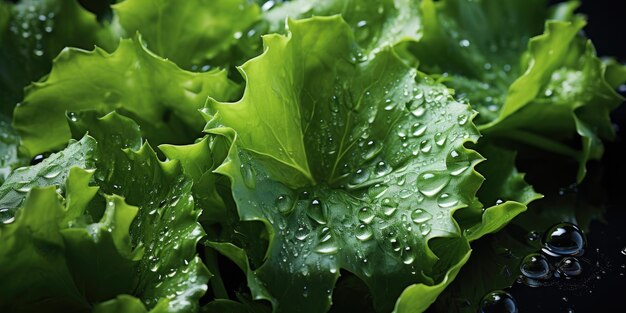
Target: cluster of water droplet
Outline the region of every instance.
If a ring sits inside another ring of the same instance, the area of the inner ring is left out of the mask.
[[[582,272],[582,266],[579,258],[584,252],[586,241],[584,234],[576,225],[569,223],[559,223],[549,228],[545,233],[542,239],[542,244],[541,253],[533,253],[526,256],[522,261],[520,265],[521,281],[530,287],[544,286],[550,283],[548,279],[555,278],[563,278],[567,279],[579,276]],[[540,235],[535,232],[531,232],[528,239],[535,242]]]
[[[55,13],[44,7],[46,2],[28,2],[27,8],[17,7],[15,9],[14,16],[9,25],[9,29],[12,34],[21,40],[14,40],[19,46],[17,47],[23,55],[32,55],[36,57],[40,57],[44,55],[44,44],[43,39],[45,34],[53,32]]]

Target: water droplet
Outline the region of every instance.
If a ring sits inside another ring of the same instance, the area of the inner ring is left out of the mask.
[[[5,224],[10,224],[15,221],[15,216],[13,212],[7,208],[0,208],[0,223]]]
[[[59,171],[54,171],[49,173],[48,173],[44,175],[44,178],[48,179],[52,179],[60,175],[61,172]]]
[[[301,241],[305,240],[308,237],[309,233],[309,229],[305,226],[300,226],[295,232],[295,238]]]
[[[45,158],[46,157],[42,154],[40,154],[33,157],[30,162],[30,165],[35,165],[41,163]]]
[[[358,215],[358,219],[362,222],[366,224],[369,224],[373,219],[375,215],[373,211],[373,210],[368,207],[363,207],[359,210]]]
[[[283,195],[278,196],[275,202],[275,205],[279,212],[283,214],[287,214],[291,212],[292,211],[294,203],[290,195],[285,194],[281,194]]]
[[[431,227],[430,225],[426,223],[419,224],[420,232],[423,236],[427,236],[430,232],[431,231]]]
[[[360,224],[357,228],[356,234],[356,238],[362,241],[365,241],[371,238],[373,234],[368,226],[364,224]]]
[[[383,210],[383,212],[386,216],[390,216],[394,214],[396,212],[397,208],[397,204],[393,199],[389,198],[383,198],[381,202]]]
[[[268,11],[274,7],[275,3],[275,1],[271,0],[264,2],[263,5],[261,7],[262,11]]]
[[[310,218],[320,224],[326,224],[326,219],[324,210],[324,206],[319,199],[316,198],[311,201],[307,210],[306,213]]]
[[[439,193],[448,183],[450,179],[447,175],[441,173],[435,172],[427,172],[419,175],[417,181],[417,186],[420,192],[426,196],[430,197],[435,195]]]
[[[625,247],[623,248],[622,248],[620,252],[621,252],[621,254],[626,256],[626,247]]]
[[[576,225],[569,223],[560,223],[551,227],[545,234],[543,240],[543,244],[544,246],[542,250],[547,254],[553,256],[567,256],[565,255],[575,256],[582,255],[586,244],[586,240],[584,234]]]
[[[563,276],[568,277],[574,277],[580,275],[582,272],[582,267],[580,263],[577,258],[573,257],[565,257],[558,263],[557,268],[560,274],[561,273]]]
[[[437,202],[439,207],[444,208],[449,208],[457,204],[458,200],[454,197],[447,193],[443,193],[438,197]]]
[[[324,227],[320,233],[318,237],[319,242],[315,250],[316,252],[324,254],[332,254],[337,252],[338,248],[330,230],[328,227]]]
[[[481,300],[479,313],[517,313],[518,311],[517,304],[513,296],[506,292],[501,290],[497,290],[489,293]]]
[[[236,39],[240,39],[242,36],[243,35],[242,32],[235,32],[233,35],[234,38]]]
[[[468,116],[464,114],[462,114],[458,116],[457,121],[458,119],[458,124],[462,126],[465,125],[468,121]]]
[[[466,39],[463,39],[459,41],[459,45],[462,47],[469,47],[470,45],[470,41]]]
[[[426,125],[420,124],[422,123],[417,122],[411,126],[411,134],[416,137],[422,136],[425,132],[427,128]]]
[[[376,184],[369,189],[368,192],[369,197],[373,199],[381,197],[387,190],[388,188],[386,185]]]
[[[379,161],[375,166],[375,171],[376,175],[381,176],[385,175],[391,172],[392,170],[392,168],[386,163],[383,161]]]
[[[357,27],[361,28],[366,26],[367,25],[367,21],[363,20],[362,20],[358,22],[357,23]]]
[[[415,252],[408,246],[403,250],[402,255],[402,259],[403,263],[408,265],[413,263],[415,259]]]
[[[256,176],[252,167],[248,164],[242,164],[240,168],[240,169],[244,183],[248,188],[253,189],[256,187]]]
[[[520,270],[523,275],[528,278],[533,279],[546,279],[551,277],[551,271],[550,266],[547,260],[543,255],[537,253],[533,253],[526,256],[522,261],[520,265]]]
[[[527,235],[527,237],[526,238],[529,243],[537,242],[541,239],[541,235],[539,232],[535,231],[530,231]]]
[[[358,185],[363,183],[367,181],[369,177],[369,172],[365,170],[361,169],[358,169],[354,174],[353,172],[350,182],[351,185]]]
[[[432,215],[428,212],[422,209],[419,209],[419,208],[414,210],[411,214],[411,218],[413,222],[418,224],[423,223],[431,219],[432,219]]]
[[[435,143],[439,146],[443,146],[445,143],[447,139],[447,136],[444,134],[440,132],[437,132],[434,137]]]

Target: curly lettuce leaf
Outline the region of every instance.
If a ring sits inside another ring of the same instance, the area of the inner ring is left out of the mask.
[[[474,112],[466,105],[453,101],[449,90],[408,67],[387,47],[370,60],[356,64],[349,59],[356,44],[350,27],[338,17],[320,18],[289,22],[289,36],[271,35],[264,37],[265,54],[246,63],[240,70],[248,83],[243,98],[235,103],[223,103],[212,100],[204,112],[208,121],[206,131],[227,138],[232,144],[228,158],[216,171],[229,177],[239,216],[244,221],[260,221],[266,225],[270,240],[264,263],[255,269],[239,264],[247,272],[248,282],[254,298],[270,300],[276,312],[306,311],[311,313],[329,309],[333,287],[342,268],[352,272],[366,283],[374,296],[374,304],[380,311],[390,311],[398,297],[406,287],[414,284],[428,286],[419,297],[405,298],[406,303],[424,308],[429,305],[467,259],[470,247],[451,214],[470,204],[483,179],[472,168],[481,159],[478,154],[464,147],[464,143],[478,139],[478,132],[471,122]]]
[[[0,238],[4,244],[0,248],[0,261],[3,265],[1,270],[3,277],[11,277],[0,282],[0,289],[4,295],[0,301],[0,307],[3,311],[18,312],[33,312],[62,310],[83,311],[89,310],[91,304],[101,301],[120,293],[128,293],[133,291],[135,272],[134,262],[135,254],[130,245],[129,228],[138,208],[127,205],[119,196],[107,196],[106,210],[98,223],[85,222],[84,216],[86,207],[69,201],[69,192],[65,203],[57,192],[55,186],[41,187],[36,187],[32,189],[12,221],[0,223]],[[87,184],[93,172],[73,167],[66,181],[77,194],[86,193],[93,197],[96,193]],[[67,223],[68,216],[77,217]]]
[[[119,18],[119,22],[126,32],[130,34],[140,32],[152,51],[163,57],[170,59],[183,69],[202,69],[206,65],[212,66],[224,64],[230,57],[231,49],[238,41],[259,18],[260,8],[246,0],[198,0],[184,1],[152,0],[126,0],[113,5],[113,9]],[[224,62],[218,62],[225,58]]]
[[[23,0],[14,4],[4,1],[0,4],[0,87],[0,106],[3,114],[11,115],[14,105],[22,99],[23,88],[32,82],[36,81],[49,72],[52,64],[52,59],[67,46],[89,49],[96,45],[109,50],[113,48],[117,39],[114,31],[105,23],[99,23],[94,15],[82,7],[77,0]]]
[[[474,241],[490,233],[496,232],[506,225],[517,216],[525,211],[530,203],[543,197],[534,190],[533,186],[527,183],[524,178],[525,174],[518,172],[515,162],[516,153],[493,145],[482,140],[475,148],[486,160],[475,168],[485,177],[485,181],[477,193],[477,202],[473,203],[470,209],[460,212],[455,217],[465,229],[465,235],[470,241]]]
[[[42,246],[37,243],[32,254],[29,249],[8,248],[0,257],[15,258],[17,249],[26,251],[28,260],[18,259],[7,268],[33,277],[23,280],[25,285],[13,286],[8,283],[0,287],[19,294],[28,294],[17,301],[0,305],[19,311],[38,311],[46,303],[39,300],[47,299],[59,309],[88,310],[104,300],[110,306],[116,301],[126,302],[131,295],[141,300],[142,306],[155,312],[186,312],[198,310],[198,300],[204,293],[210,275],[196,253],[196,245],[204,233],[197,221],[200,211],[195,208],[191,190],[191,181],[184,176],[178,162],[161,162],[151,148],[142,142],[138,125],[131,120],[115,113],[99,118],[98,112],[86,111],[70,115],[71,128],[77,138],[89,133],[80,141],[71,144],[64,150],[49,157],[39,164],[14,171],[1,188],[3,226],[12,231],[0,230],[0,236],[27,235],[33,231],[49,231],[43,238],[49,237],[51,241]],[[47,256],[38,255],[54,248],[59,257],[43,271],[51,274],[31,274]],[[47,195],[33,206],[48,213],[32,213],[28,202],[44,185]],[[42,219],[34,226],[18,222],[30,214]],[[44,284],[34,292],[24,292],[23,286],[38,286]],[[26,238],[14,239],[17,244],[27,244],[33,240]],[[63,287],[45,284],[51,279],[58,281]],[[4,212],[5,205],[10,205],[11,211]],[[86,172],[80,168],[91,169]]]
[[[364,55],[357,55],[357,58],[367,57],[372,52],[376,52],[385,46],[394,46],[406,40],[411,41],[418,40],[421,35],[421,25],[417,2],[408,0],[385,0],[368,3],[358,0],[343,1],[333,0],[295,0],[285,2],[267,1],[262,5],[263,11],[263,21],[267,23],[268,33],[285,31],[285,18],[299,19],[320,16],[340,15],[353,28],[356,43],[363,49]]]
[[[143,255],[137,266],[138,284],[133,294],[141,299],[149,309],[157,306],[166,312],[185,312],[197,310],[199,298],[204,294],[210,274],[196,253],[196,244],[205,233],[197,220],[201,212],[194,205],[194,200],[191,194],[192,183],[183,173],[178,161],[161,162],[148,144],[142,143],[138,125],[130,119],[115,113],[111,113],[99,119],[97,112],[90,111],[71,114],[70,127],[75,138],[88,133],[99,142],[96,166],[95,181],[103,193],[123,196],[128,203],[139,207],[136,220],[131,226],[131,239],[134,246],[143,249]]]
[[[59,147],[70,138],[70,132],[65,119],[65,111],[96,110],[102,114],[117,110],[137,120],[142,129],[142,134],[154,143],[183,143],[191,141],[196,138],[201,129],[202,119],[197,110],[202,107],[209,95],[224,100],[232,98],[239,88],[227,79],[225,71],[212,71],[204,73],[193,73],[182,70],[173,63],[158,57],[146,49],[142,44],[140,37],[133,40],[122,40],[116,51],[110,54],[99,48],[90,52],[74,49],[65,49],[55,60],[51,73],[42,81],[33,84],[27,89],[23,102],[16,108],[13,123],[15,128],[21,136],[23,146],[32,155]]]
[[[468,99],[475,109],[480,112],[477,121],[480,131],[488,137],[504,137],[512,141],[569,157],[581,164],[576,179],[580,182],[585,174],[585,164],[590,159],[598,159],[602,153],[602,140],[614,137],[608,114],[623,100],[605,79],[606,66],[597,58],[591,43],[579,35],[585,24],[584,18],[573,14],[577,2],[562,3],[550,10],[545,9],[545,1],[519,2],[452,0],[437,2],[428,0],[421,3],[424,27],[422,39],[410,48],[421,63],[421,68],[429,73],[443,74],[446,84],[457,90],[460,96]],[[542,34],[545,19],[549,19]]]
[[[15,212],[27,195],[31,188],[35,187],[52,186],[57,186],[62,189],[69,174],[72,167],[77,166],[84,169],[93,169],[95,166],[95,153],[96,143],[94,139],[88,136],[86,136],[79,141],[70,142],[67,148],[62,151],[51,155],[40,163],[32,166],[19,168],[12,172],[11,174],[0,187],[0,208],[5,208],[12,212]]]

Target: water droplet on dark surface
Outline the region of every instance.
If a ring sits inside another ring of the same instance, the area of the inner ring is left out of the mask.
[[[551,277],[551,271],[550,266],[547,260],[543,255],[537,253],[533,253],[526,256],[522,261],[520,265],[520,270],[523,275],[528,278],[533,279],[546,279]]]
[[[586,244],[586,240],[584,234],[576,225],[569,223],[560,223],[551,227],[545,234],[543,240],[543,252],[551,256],[577,256],[583,254]]]
[[[558,262],[557,269],[563,276],[568,277],[574,277],[580,275],[582,272],[582,267],[580,263],[577,258],[573,257],[565,257],[559,263]]]
[[[488,294],[481,300],[479,313],[517,313],[518,311],[517,304],[513,296],[506,292],[501,290],[496,290],[498,291],[493,291]]]

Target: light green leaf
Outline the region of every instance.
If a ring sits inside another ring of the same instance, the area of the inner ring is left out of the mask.
[[[21,136],[23,145],[31,155],[57,148],[71,137],[65,119],[65,111],[95,110],[104,115],[115,109],[139,121],[143,135],[155,143],[167,142],[172,143],[181,143],[192,141],[201,130],[202,118],[196,111],[202,107],[208,95],[225,101],[233,96],[238,88],[227,79],[225,71],[213,71],[205,73],[192,73],[181,70],[175,64],[156,56],[144,48],[139,39],[130,40],[122,40],[117,50],[110,55],[100,48],[90,52],[74,49],[65,49],[55,60],[51,73],[43,81],[35,83],[28,88],[23,102],[15,109],[14,126]],[[40,114],[44,109],[47,114]]]
[[[228,158],[216,171],[230,178],[240,218],[244,221],[260,221],[266,224],[271,239],[265,261],[259,268],[248,272],[248,283],[255,299],[267,299],[277,312],[320,312],[328,309],[333,288],[341,267],[353,273],[369,285],[377,310],[390,312],[396,299],[407,286],[414,284],[441,287],[427,288],[419,305],[426,308],[454,275],[466,258],[470,248],[451,214],[471,203],[482,179],[472,168],[481,159],[478,154],[465,148],[464,143],[478,139],[478,133],[471,121],[473,113],[469,107],[453,100],[449,90],[406,66],[388,47],[369,60],[355,65],[349,58],[356,44],[349,26],[338,17],[320,18],[289,22],[289,36],[272,35],[264,37],[265,54],[246,63],[240,70],[248,83],[243,98],[235,103],[210,102],[205,114],[209,120],[206,131],[226,137],[233,143]],[[430,239],[448,236],[456,249],[447,251]]]
[[[141,33],[152,51],[163,57],[170,59],[182,68],[189,69],[199,69],[206,65],[224,64],[230,57],[230,49],[246,33],[248,29],[259,17],[259,8],[245,0],[195,0],[187,1],[149,0],[125,0],[113,6],[114,11],[119,17],[119,22],[128,34],[132,34],[137,31]],[[227,59],[220,63],[219,58]]]

